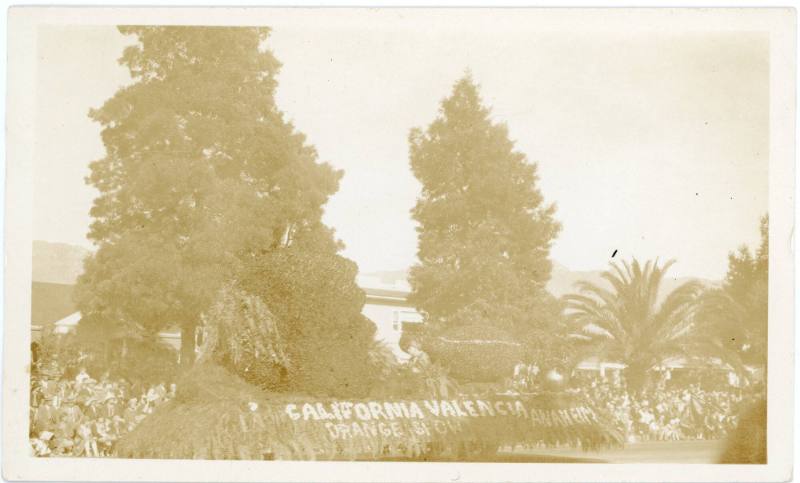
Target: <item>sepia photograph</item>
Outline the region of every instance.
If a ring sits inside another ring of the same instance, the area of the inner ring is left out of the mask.
[[[713,478],[790,478],[792,431],[795,15],[794,9],[275,9],[12,9],[9,14],[9,75],[3,420],[5,479],[80,479],[184,481],[290,479],[282,463],[319,472],[307,480],[438,480],[457,472],[465,481],[609,478],[671,481]],[[650,463],[646,477],[632,471]]]

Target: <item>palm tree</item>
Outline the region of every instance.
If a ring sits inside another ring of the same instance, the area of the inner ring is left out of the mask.
[[[626,365],[624,372],[629,388],[637,391],[644,387],[650,370],[670,358],[689,355],[694,316],[702,286],[697,282],[688,282],[675,289],[659,303],[659,290],[665,273],[675,261],[668,261],[660,268],[657,261],[649,261],[643,266],[634,258],[631,264],[624,260],[621,264],[612,262],[610,270],[603,272],[602,276],[610,285],[610,289],[587,281],[577,282],[576,287],[578,293],[565,296],[566,306],[566,317],[569,325],[583,341],[580,349],[585,357],[597,356],[601,360],[620,362]]]

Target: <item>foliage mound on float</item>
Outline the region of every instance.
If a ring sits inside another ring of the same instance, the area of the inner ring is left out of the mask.
[[[288,391],[342,397],[366,396],[375,382],[375,374],[370,364],[369,353],[374,340],[375,324],[361,314],[366,296],[356,283],[358,268],[355,263],[335,253],[335,247],[329,234],[318,238],[297,238],[285,249],[256,256],[242,277],[241,286],[246,292],[260,295],[276,319],[278,330],[285,343],[285,352],[291,363],[286,367],[285,387],[280,388]]]
[[[506,331],[494,327],[482,325],[469,325],[445,330],[431,331],[425,334],[422,343],[423,351],[445,368],[451,377],[459,381],[482,382],[496,382],[512,376],[515,364],[526,360],[526,346]]]
[[[202,362],[181,380],[177,397],[166,403],[120,440],[115,448],[117,456],[131,458],[216,459],[388,460],[392,459],[445,460],[490,457],[502,446],[572,444],[586,449],[621,444],[622,439],[602,413],[581,405],[579,400],[568,394],[544,394],[533,398],[460,396],[448,399],[404,399],[340,400],[292,394],[272,394],[261,391],[217,365]]]

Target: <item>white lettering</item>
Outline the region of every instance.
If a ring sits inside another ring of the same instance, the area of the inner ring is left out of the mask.
[[[367,405],[363,403],[357,403],[353,406],[357,417],[362,420],[369,420],[371,415],[369,409]]]
[[[297,420],[301,418],[301,416],[297,411],[297,405],[295,404],[287,404],[285,411],[289,417],[293,420]]]
[[[419,406],[416,402],[411,402],[408,409],[410,418],[411,417],[413,417],[417,418],[422,419],[425,417],[423,412]]]
[[[382,418],[383,419],[388,419],[384,413],[381,404],[373,401],[368,403],[368,404],[372,418],[377,420]]]
[[[468,414],[472,417],[478,417],[479,415],[474,406],[474,405],[473,401],[469,400],[467,400],[463,402],[464,406],[467,410]]]
[[[434,400],[435,401],[426,401],[428,400],[424,401],[423,402],[425,406],[428,410],[431,413],[435,416],[439,416],[440,411],[439,402]]]
[[[455,410],[451,404],[447,401],[441,401],[441,412],[443,417],[455,416],[457,415]]]
[[[493,416],[495,415],[495,411],[494,410],[490,404],[484,401],[478,399],[477,403],[481,416],[486,416],[484,415]]]
[[[313,419],[316,420],[320,419],[320,418],[315,409],[313,405],[307,403],[302,406],[303,418],[305,420]]]

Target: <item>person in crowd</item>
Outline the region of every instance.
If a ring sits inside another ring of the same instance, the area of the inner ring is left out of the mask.
[[[81,367],[79,371],[79,372],[75,378],[76,383],[82,384],[86,382],[93,381],[90,376],[89,376],[85,367]]]
[[[104,407],[102,413],[102,417],[111,420],[116,416],[118,411],[117,404],[117,398],[114,392],[111,391],[106,394],[104,401]]]
[[[421,344],[416,340],[412,340],[409,345],[408,352],[411,356],[408,363],[414,373],[419,373],[425,370],[430,364],[430,359],[427,353],[424,352],[421,348]]]
[[[137,398],[132,398],[128,400],[128,405],[125,410],[123,414],[123,418],[126,425],[128,431],[132,430],[138,422],[137,417],[139,413],[139,406]]]
[[[86,400],[86,407],[84,411],[84,415],[87,419],[92,420],[98,419],[101,414],[101,410],[98,408],[99,402],[93,395]]]
[[[102,418],[95,421],[95,426],[94,431],[97,436],[97,445],[100,456],[109,456],[111,453],[113,444],[115,440],[115,435],[119,432],[112,426],[111,421],[106,418]]]
[[[39,433],[53,430],[59,419],[59,411],[54,401],[54,395],[45,395],[42,404],[34,408],[34,420],[32,427],[34,432]]]
[[[97,442],[93,432],[91,420],[87,420],[80,423],[77,430],[77,435],[78,443],[75,449],[77,453],[76,456],[97,457],[99,456]]]

